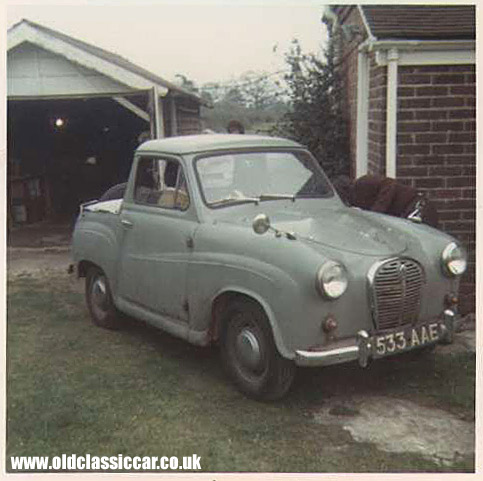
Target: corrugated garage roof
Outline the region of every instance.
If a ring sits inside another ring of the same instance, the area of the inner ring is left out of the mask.
[[[362,5],[361,7],[373,36],[380,40],[385,39],[416,39],[439,40],[471,40],[475,39],[475,18],[476,14],[474,5],[459,6],[413,5]]]

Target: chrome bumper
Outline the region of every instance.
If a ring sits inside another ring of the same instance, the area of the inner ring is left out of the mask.
[[[361,367],[366,367],[372,355],[372,339],[366,330],[360,330],[356,337],[350,340],[350,344],[332,349],[326,349],[319,351],[296,350],[296,355],[294,360],[296,365],[300,366],[315,367],[319,367],[342,363],[357,360]],[[441,319],[437,321],[438,323],[441,335],[437,342],[449,344],[453,342],[455,329],[456,315],[452,310],[447,309],[444,312]]]

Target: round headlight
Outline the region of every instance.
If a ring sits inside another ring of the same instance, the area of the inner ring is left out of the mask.
[[[444,272],[448,275],[455,276],[461,275],[465,272],[467,265],[467,261],[466,254],[463,248],[454,242],[452,242],[446,246],[442,253],[442,264]]]
[[[347,273],[345,268],[342,264],[332,261],[328,261],[320,267],[317,273],[316,280],[316,286],[318,291],[321,295],[330,299],[335,299],[341,296],[346,290],[348,283]]]

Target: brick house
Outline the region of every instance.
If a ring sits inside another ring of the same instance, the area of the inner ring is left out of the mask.
[[[354,178],[366,174],[380,174],[395,178],[422,191],[435,202],[439,211],[440,228],[459,239],[467,248],[469,255],[469,268],[463,279],[460,291],[463,311],[473,310],[475,298],[476,158],[475,25],[475,6],[368,5],[329,6],[325,14],[340,32],[340,62],[346,84],[346,102],[350,136],[351,173]]]

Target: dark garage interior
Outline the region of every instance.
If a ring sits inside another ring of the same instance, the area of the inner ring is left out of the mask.
[[[90,97],[92,98],[8,101],[8,168],[9,224],[37,222],[44,219],[69,220],[76,216],[80,203],[97,198],[109,187],[127,179],[134,151],[138,144],[140,135],[149,129],[149,124],[111,98]],[[146,95],[129,96],[130,102],[146,108]]]

